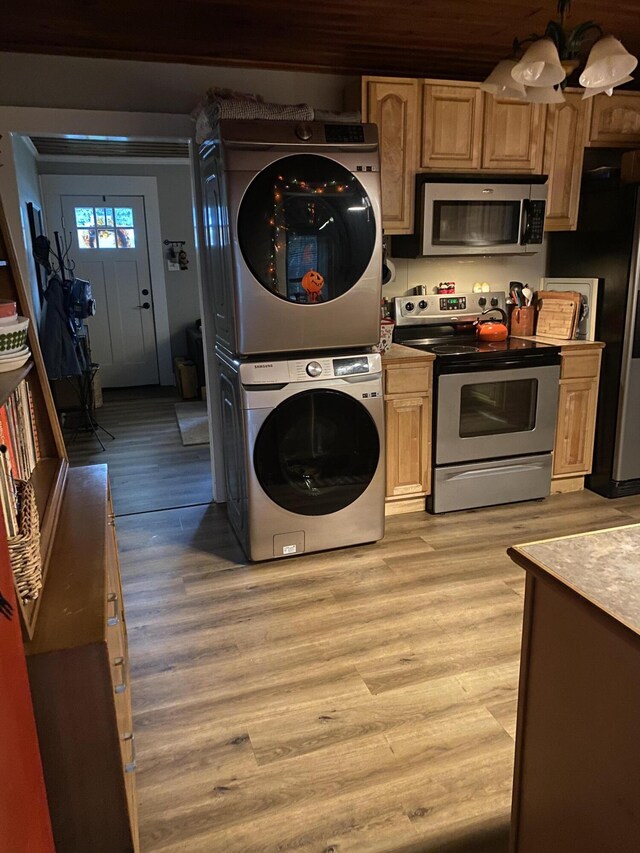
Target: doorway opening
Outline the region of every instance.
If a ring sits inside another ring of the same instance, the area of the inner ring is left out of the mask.
[[[91,418],[116,437],[113,441],[103,432],[104,451],[90,430],[85,430],[87,417],[76,382],[69,376],[51,383],[65,431],[71,464],[108,463],[116,515],[154,511],[211,502],[212,490],[207,403],[201,399],[205,383],[200,322],[200,284],[194,218],[194,186],[188,140],[35,135],[12,134],[18,184],[29,184],[29,193],[20,192],[20,212],[28,204],[40,212],[41,228],[53,245],[56,231],[62,243],[65,265],[72,277],[89,282],[97,311],[81,322],[89,363],[95,367],[90,386]],[[200,429],[184,429],[182,389],[189,397],[188,426],[199,420]],[[45,315],[39,331],[45,333],[47,307],[36,303],[34,314]],[[32,282],[33,302],[40,302],[38,287]],[[179,366],[188,365],[190,382],[175,383],[188,375]],[[182,245],[179,263],[173,245]],[[23,181],[27,165],[31,180]]]

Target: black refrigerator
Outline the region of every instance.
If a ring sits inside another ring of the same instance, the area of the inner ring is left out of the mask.
[[[640,197],[637,184],[624,184],[620,178],[620,151],[586,151],[577,231],[550,234],[548,251],[548,276],[600,278],[595,338],[605,343],[600,381],[593,468],[586,482],[588,488],[609,498],[640,493],[640,302],[638,293],[640,286]]]

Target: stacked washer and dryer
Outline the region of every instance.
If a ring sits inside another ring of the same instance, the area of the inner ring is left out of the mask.
[[[376,126],[314,122],[222,120],[217,138],[206,141],[200,148],[201,191],[204,215],[205,281],[212,292],[228,518],[250,560],[263,560],[374,541],[384,533],[384,420],[380,355],[370,350],[379,339],[382,261],[379,158]]]

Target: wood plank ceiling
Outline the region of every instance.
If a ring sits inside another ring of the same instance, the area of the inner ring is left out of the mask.
[[[159,4],[154,0],[68,0],[53,5],[49,0],[32,0],[28,3],[11,2],[3,8],[0,32],[0,50],[209,64],[289,68],[333,72],[482,79],[499,59],[508,55],[513,38],[542,32],[548,20],[555,17],[556,0],[358,0],[326,0],[314,3],[294,0],[185,0],[172,4]],[[595,18],[605,30],[623,39],[628,50],[640,55],[640,19],[638,0],[604,4],[599,0],[575,0],[569,22],[574,25]]]

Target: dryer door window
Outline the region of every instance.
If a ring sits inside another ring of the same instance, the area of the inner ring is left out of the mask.
[[[247,188],[238,212],[238,240],[244,259],[252,273],[263,286],[282,299],[303,304],[320,304],[333,300],[350,290],[360,279],[370,263],[375,246],[376,230],[374,211],[367,193],[355,176],[344,167],[329,158],[318,155],[305,154],[282,158],[260,172]]]
[[[265,493],[280,507],[298,514],[314,516],[336,512],[350,505],[367,489],[377,469],[380,452],[380,441],[375,423],[361,403],[341,392],[329,390],[309,390],[287,399],[270,414],[259,431],[254,448],[254,466],[257,477]]]

